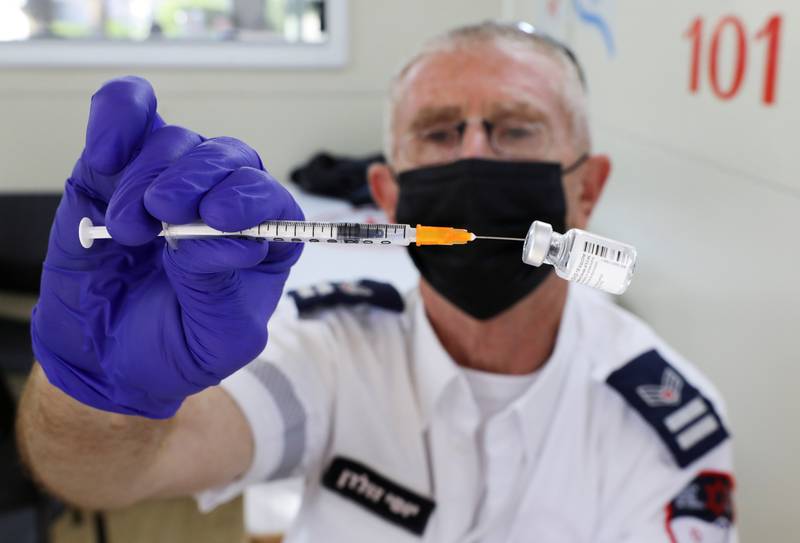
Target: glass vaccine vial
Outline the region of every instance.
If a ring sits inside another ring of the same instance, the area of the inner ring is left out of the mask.
[[[524,241],[522,259],[527,264],[538,267],[545,263],[553,266],[557,275],[564,279],[582,284],[614,294],[622,294],[628,288],[635,270],[637,259],[636,249],[632,246],[578,229],[571,229],[563,234],[555,232],[550,224],[535,220],[531,226]]]

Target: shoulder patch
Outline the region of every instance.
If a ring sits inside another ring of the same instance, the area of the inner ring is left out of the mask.
[[[666,507],[666,524],[668,533],[673,543],[702,541],[710,543],[719,542],[727,542],[729,533],[734,523],[734,514],[733,497],[734,481],[730,474],[722,472],[703,471],[688,484]]]
[[[685,467],[705,454],[727,439],[729,435],[713,405],[698,389],[693,386],[654,349],[639,356],[609,375],[606,382],[619,393],[645,420],[660,436],[680,467]]]
[[[352,306],[360,304],[365,304],[400,313],[404,308],[404,301],[399,292],[390,284],[365,279],[354,282],[330,282],[293,290],[287,293],[293,299],[301,316],[306,315],[312,311],[340,306]]]

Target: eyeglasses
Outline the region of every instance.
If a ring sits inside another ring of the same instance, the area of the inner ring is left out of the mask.
[[[495,122],[483,119],[462,120],[458,122],[437,124],[408,134],[399,147],[405,161],[421,165],[429,165],[453,161],[459,158],[465,133],[470,124],[479,123],[487,138],[490,147],[497,157],[515,160],[533,160],[545,158],[551,143],[550,133],[543,122],[509,117]]]
[[[461,151],[464,135],[470,123],[480,123],[487,137],[490,147],[498,157],[516,160],[536,160],[546,158],[551,142],[551,134],[544,123],[511,117],[495,121],[484,119],[464,120],[446,123],[440,123],[411,132],[400,142],[399,151],[403,158],[413,164],[424,165],[449,162],[458,158]],[[563,43],[525,22],[507,23],[493,22],[488,23],[505,32],[513,32],[520,38],[535,41],[558,52],[574,66],[581,85],[586,89],[586,82],[584,72],[574,53]]]

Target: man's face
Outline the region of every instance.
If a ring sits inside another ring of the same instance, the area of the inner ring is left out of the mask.
[[[525,46],[500,47],[486,42],[471,48],[437,52],[422,59],[409,70],[397,88],[394,114],[391,166],[373,165],[368,174],[374,198],[393,221],[399,191],[393,175],[409,169],[466,158],[474,158],[560,162],[566,168],[589,150],[576,148],[567,102],[563,95],[565,66],[549,56]],[[601,192],[610,168],[608,157],[597,155],[591,157],[584,165],[563,178],[567,207],[567,225],[583,229]],[[458,137],[457,146],[445,145],[446,136],[440,128],[456,126],[464,122],[463,137]],[[506,142],[513,140],[520,126],[525,127],[526,141],[517,147]],[[498,127],[509,127],[510,138],[498,137]],[[493,126],[494,140],[486,131],[485,122]]]
[[[508,159],[553,161],[565,163],[574,161],[583,150],[575,150],[571,144],[570,119],[561,94],[564,67],[547,55],[517,45],[512,49],[486,44],[467,51],[462,49],[436,53],[425,58],[412,67],[400,85],[394,114],[393,141],[394,168],[396,172],[417,167],[464,158]],[[445,142],[446,129],[464,121],[468,121],[459,145]],[[524,142],[516,146],[504,134],[512,131],[512,135],[525,130]],[[492,141],[481,120],[495,127],[506,127],[505,133],[494,133]]]

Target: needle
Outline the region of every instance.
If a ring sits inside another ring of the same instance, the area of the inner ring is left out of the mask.
[[[476,234],[475,238],[478,239],[502,240],[509,241],[525,241],[525,238],[502,237],[490,236],[477,236]]]

